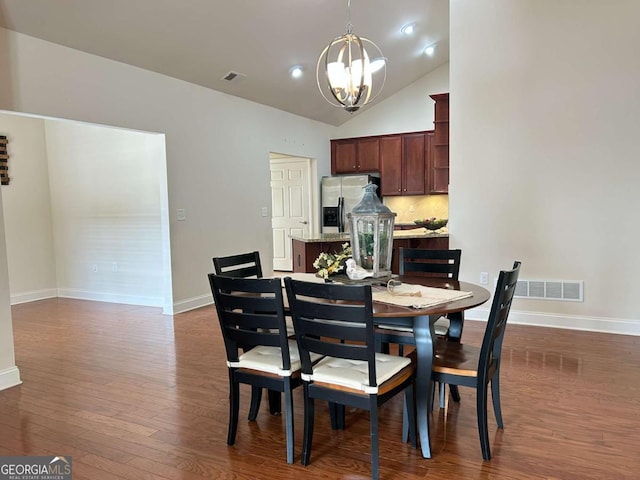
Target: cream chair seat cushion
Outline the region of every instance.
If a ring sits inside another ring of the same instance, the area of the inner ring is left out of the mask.
[[[364,361],[345,359],[330,357],[325,357],[314,366],[312,375],[302,373],[302,379],[306,381],[314,381],[337,385],[362,391],[368,394],[376,394],[379,388],[369,386],[368,362]],[[380,385],[411,363],[410,359],[406,357],[376,353],[376,379],[377,385]]]
[[[295,372],[301,368],[301,362],[297,344],[295,340],[288,340],[289,345],[290,361],[291,368],[288,370],[283,369],[282,360],[282,356],[280,347],[268,346],[257,346],[239,356],[237,362],[231,362],[227,361],[227,366],[233,368],[243,368],[261,371],[275,374],[279,376],[290,376]],[[311,361],[315,363],[322,355],[311,353]]]

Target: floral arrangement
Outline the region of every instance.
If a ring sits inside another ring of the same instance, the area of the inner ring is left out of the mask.
[[[330,253],[322,252],[313,263],[314,268],[318,269],[317,274],[318,276],[326,279],[331,275],[344,271],[345,267],[345,263],[347,259],[352,257],[352,250],[350,244],[347,242],[342,245],[342,250],[337,253]]]

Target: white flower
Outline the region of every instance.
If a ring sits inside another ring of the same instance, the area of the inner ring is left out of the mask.
[[[327,278],[330,275],[344,270],[345,266],[344,261],[352,256],[352,251],[349,243],[347,242],[342,245],[342,250],[338,253],[330,253],[324,252],[320,253],[317,259],[313,263],[313,267],[318,270],[317,275],[323,278]]]

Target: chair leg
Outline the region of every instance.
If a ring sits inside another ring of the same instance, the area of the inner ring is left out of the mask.
[[[290,379],[288,377],[284,379],[284,387],[285,409],[285,418],[286,440],[286,446],[287,464],[293,464],[294,460],[294,429],[293,406],[293,398]]]
[[[377,399],[375,395],[371,395],[370,398],[370,431],[371,465],[371,480],[379,480],[379,462],[378,419],[378,410]]]
[[[447,341],[450,341],[460,343],[464,322],[464,312],[457,312],[447,315],[450,321],[450,325],[448,334]],[[453,401],[457,403],[460,402],[460,397],[457,385],[450,385],[450,393]]]
[[[305,466],[309,464],[310,460],[314,423],[314,399],[309,397],[308,384],[304,382],[304,433],[301,463]]]
[[[251,388],[251,400],[248,418],[249,421],[255,421],[258,413],[261,401],[262,393],[262,388],[253,386]]]
[[[336,415],[338,423],[338,429],[340,430],[344,430],[345,428],[345,405],[341,404],[336,404]]]
[[[281,415],[281,395],[279,391],[268,390],[269,407],[271,415],[275,415],[277,416]]]
[[[239,411],[239,397],[240,391],[239,384],[235,381],[233,371],[229,370],[229,381],[230,385],[229,402],[229,419],[227,443],[229,445],[234,445],[237,430]]]
[[[345,430],[345,409],[344,405],[337,404],[332,402],[328,402],[328,404],[332,430]]]
[[[440,407],[441,409],[445,407],[446,393],[446,384],[442,382],[439,382],[438,387],[439,385],[439,399]],[[451,390],[455,387],[456,393],[457,391],[457,386],[455,385],[450,385],[450,390]],[[459,400],[459,395],[458,397],[458,402]]]
[[[499,370],[498,370],[491,381],[492,402],[498,428],[502,429],[504,428],[501,410],[500,392],[499,379]]]
[[[478,385],[477,394],[477,409],[478,429],[480,440],[482,455],[484,460],[490,460],[491,456],[490,451],[488,430],[487,407],[487,393],[488,395],[487,385],[483,383],[482,385]]]
[[[459,403],[460,401],[460,397],[458,387],[457,385],[449,385],[450,389],[450,393],[452,398],[454,402]]]

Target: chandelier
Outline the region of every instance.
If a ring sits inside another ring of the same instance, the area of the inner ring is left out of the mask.
[[[316,75],[318,87],[325,99],[333,105],[344,108],[348,112],[352,113],[375,99],[381,91],[386,79],[386,61],[377,45],[368,39],[352,34],[351,11],[351,0],[348,0],[348,20],[345,34],[332,40],[326,48],[321,53],[317,63]]]

